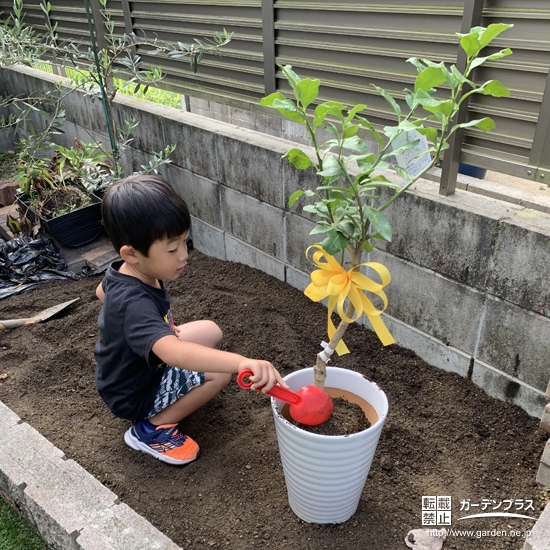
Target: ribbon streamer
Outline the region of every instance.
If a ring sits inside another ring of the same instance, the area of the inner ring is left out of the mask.
[[[312,245],[306,251],[306,255],[309,259],[309,253],[312,248],[317,250],[313,253],[312,261],[319,269],[311,272],[311,282],[303,293],[313,301],[318,302],[329,296],[328,305],[328,334],[330,339],[337,330],[331,319],[331,315],[335,308],[342,320],[348,323],[353,323],[364,313],[372,325],[375,332],[384,346],[395,343],[394,339],[382,320],[380,316],[387,308],[388,302],[386,295],[383,290],[391,281],[389,270],[382,264],[375,262],[362,263],[346,271],[334,257],[330,255],[319,245]],[[359,271],[360,266],[366,266],[372,269],[379,275],[382,282],[377,283]],[[344,313],[344,304],[347,297],[355,308],[356,316],[351,318]],[[366,295],[367,291],[379,297],[383,303],[383,309],[378,310]],[[339,356],[350,352],[342,339],[335,348]]]

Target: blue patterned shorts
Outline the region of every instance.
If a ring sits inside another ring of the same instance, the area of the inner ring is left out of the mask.
[[[197,372],[185,370],[169,366],[167,366],[162,378],[160,384],[153,406],[146,418],[149,418],[157,414],[194,388],[199,386],[205,383],[205,374],[202,372]]]

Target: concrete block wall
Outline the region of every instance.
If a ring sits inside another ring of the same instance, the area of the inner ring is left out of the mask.
[[[550,288],[547,282],[550,271],[550,213],[526,207],[519,199],[515,204],[460,189],[450,197],[439,196],[437,183],[421,180],[385,212],[393,225],[393,243],[379,244],[369,259],[383,262],[392,272],[392,282],[387,290],[389,306],[384,318],[399,344],[416,352],[428,363],[468,378],[497,398],[512,401],[539,419],[548,400],[544,395],[550,376]],[[134,148],[124,160],[128,169],[138,169],[152,152],[174,142],[177,146],[172,156],[173,163],[162,172],[187,201],[193,216],[192,235],[196,248],[209,255],[250,265],[302,289],[307,285],[310,268],[303,253],[316,239],[308,234],[314,224],[310,216],[297,207],[287,208],[288,197],[297,189],[315,187],[317,180],[313,171],[299,172],[279,158],[295,144],[282,138],[257,132],[246,127],[121,96],[117,98],[115,115],[120,121],[134,117],[141,122],[135,132]],[[100,104],[73,92],[67,101],[68,137],[72,140],[69,129],[81,136],[88,129],[107,143],[105,123]],[[19,69],[2,76],[3,86],[19,91],[39,88],[38,71]],[[46,75],[51,81],[60,77]]]

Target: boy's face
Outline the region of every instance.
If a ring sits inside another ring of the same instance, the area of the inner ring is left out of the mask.
[[[156,241],[150,246],[147,257],[137,253],[138,257],[138,265],[136,266],[144,276],[153,280],[175,280],[183,272],[187,262],[188,256],[187,242],[188,232],[176,238],[170,239],[161,239]]]

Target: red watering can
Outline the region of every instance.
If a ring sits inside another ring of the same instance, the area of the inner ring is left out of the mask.
[[[334,405],[330,396],[323,390],[315,386],[309,385],[302,387],[296,393],[277,384],[265,393],[290,404],[290,414],[293,419],[300,423],[313,426],[321,424],[328,421],[333,411]],[[251,380],[245,381],[245,378],[252,376],[253,371],[246,369],[238,374],[237,381],[240,387],[247,390],[251,388],[252,384]],[[258,387],[257,390],[261,391],[262,387]]]

